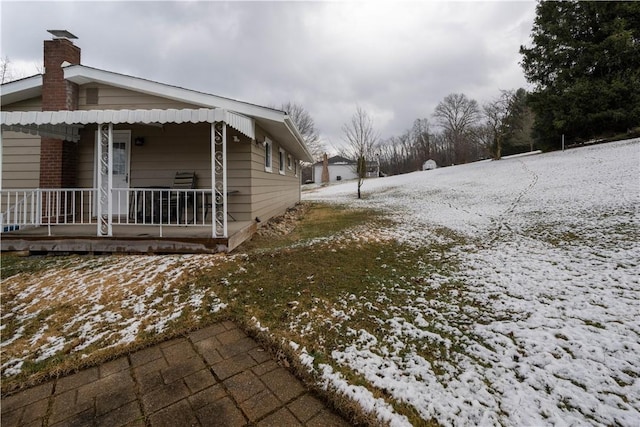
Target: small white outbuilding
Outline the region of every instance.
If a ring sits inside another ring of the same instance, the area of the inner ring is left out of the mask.
[[[430,160],[425,161],[422,168],[423,171],[428,170],[436,169],[437,168],[437,164],[435,160],[432,159],[428,159]]]

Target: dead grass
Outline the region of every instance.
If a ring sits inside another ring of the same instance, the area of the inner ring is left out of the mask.
[[[199,287],[194,284],[196,275],[216,264],[224,271],[225,256],[161,257],[131,256],[91,257],[85,256],[17,258],[3,257],[3,267],[11,268],[12,274],[2,280],[2,394],[36,384],[45,380],[118,357],[129,352],[217,321],[224,317],[224,313],[210,310],[217,298],[207,286]]]
[[[430,286],[430,275],[448,276],[456,267],[456,260],[448,254],[451,247],[463,243],[461,238],[445,229],[433,229],[436,243],[418,248],[402,245],[385,237],[384,229],[392,224],[380,212],[350,209],[335,205],[305,203],[267,227],[234,254],[205,268],[188,268],[176,278],[170,269],[148,281],[144,268],[152,268],[152,264],[140,268],[139,278],[126,276],[110,267],[118,257],[3,257],[2,307],[3,343],[23,327],[22,336],[2,349],[3,360],[31,350],[30,345],[44,320],[49,326],[39,340],[62,336],[66,339],[64,348],[45,360],[35,362],[35,354],[25,362],[21,374],[3,379],[2,393],[40,382],[49,378],[96,364],[227,318],[239,323],[322,394],[355,425],[375,425],[381,423],[342,394],[318,389],[315,375],[303,366],[288,343],[294,341],[315,357],[315,364],[329,364],[353,384],[365,386],[377,397],[385,399],[414,425],[438,425],[432,420],[423,420],[410,405],[393,400],[387,390],[375,388],[358,374],[332,360],[331,351],[344,349],[353,339],[352,331],[367,330],[382,342],[394,332],[387,321],[400,313],[404,315],[417,296],[442,302],[473,306],[473,302],[460,296],[462,285],[453,281],[443,286]],[[158,318],[142,318],[134,342],[111,347],[118,337],[113,334],[91,343],[80,352],[73,350],[83,343],[83,337],[65,327],[83,306],[102,305],[120,317],[119,323],[135,317],[134,306],[125,302],[134,298],[154,307],[166,319],[177,304],[182,304],[182,312],[167,322],[163,331],[151,328]],[[436,373],[442,360],[453,365],[462,344],[456,336],[433,330],[453,342],[453,346],[404,338],[420,355],[433,364]],[[89,283],[73,293],[63,277],[100,275],[104,280]],[[18,296],[34,285],[54,295],[69,293],[69,298],[37,300],[37,291],[27,298]],[[5,314],[20,311],[19,303],[32,318],[26,323]],[[205,293],[201,307],[185,304],[193,295]],[[202,308],[214,305],[221,301],[229,305],[223,310],[215,313]],[[257,329],[254,318],[268,328],[268,333]],[[437,328],[439,318],[426,319]],[[460,325],[470,321],[468,317],[461,316]],[[137,268],[131,268],[130,275],[135,276]],[[180,266],[179,259],[172,268]]]
[[[253,328],[255,335],[289,353],[288,341],[297,343],[313,356],[316,364],[329,364],[352,383],[368,388],[374,395],[390,402],[398,413],[406,415],[413,425],[437,425],[433,420],[423,420],[411,406],[392,400],[386,390],[377,389],[351,370],[334,362],[331,356],[332,350],[342,350],[353,340],[352,331],[362,329],[371,332],[382,342],[391,331],[385,322],[412,303],[413,296],[404,285],[408,282],[426,299],[458,300],[460,283],[451,282],[447,287],[429,288],[425,278],[432,274],[448,275],[456,266],[455,260],[446,256],[451,246],[461,244],[461,238],[444,229],[434,229],[442,238],[433,240],[449,242],[418,248],[399,244],[395,241],[378,238],[388,222],[375,212],[357,211],[318,204],[309,207],[299,219],[293,232],[285,235],[271,234],[254,239],[237,258],[236,269],[223,278],[201,276],[200,280],[215,283],[216,293],[229,303],[230,316],[251,327],[253,318],[269,329],[268,335]],[[407,344],[418,348],[418,353],[433,364],[437,373],[440,359],[455,360],[455,351],[460,351],[459,339],[451,335],[449,339],[457,343],[450,349],[442,342],[424,342],[408,339]],[[334,393],[330,397],[343,412],[351,413],[352,423],[378,423],[363,414],[355,415],[346,398]],[[470,322],[468,318],[461,318],[459,323]]]

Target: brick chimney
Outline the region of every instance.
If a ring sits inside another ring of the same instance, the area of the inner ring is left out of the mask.
[[[44,70],[42,92],[42,111],[74,110],[78,108],[78,98],[79,88],[77,84],[65,80],[62,64],[66,62],[73,65],[80,64],[80,48],[74,45],[70,38],[76,37],[65,31],[66,36],[58,36],[56,31],[48,31],[54,35],[54,39],[44,41]],[[77,155],[77,144],[70,141],[41,137],[40,188],[70,188],[76,186]]]

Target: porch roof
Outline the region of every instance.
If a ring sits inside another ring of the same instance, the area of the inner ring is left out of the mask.
[[[198,109],[170,109],[102,110],[41,111],[4,111],[0,112],[2,130],[17,131],[41,136],[58,138],[76,142],[80,140],[79,129],[88,124],[99,124],[106,123],[121,124],[125,123],[129,124],[204,123],[213,123],[219,121],[223,121],[233,128],[250,138],[255,139],[254,123],[252,119],[234,112],[218,108],[202,108]]]

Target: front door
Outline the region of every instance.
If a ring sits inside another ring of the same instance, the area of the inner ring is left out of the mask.
[[[113,215],[128,215],[129,199],[127,190],[129,186],[130,160],[130,151],[131,131],[127,130],[113,130],[113,150],[112,211]],[[95,162],[96,168],[96,174],[98,170],[98,158],[96,157]],[[94,180],[97,186],[97,173]],[[96,132],[96,144],[98,144],[98,137]],[[96,156],[98,151],[96,146]],[[106,215],[106,212],[101,213]]]

